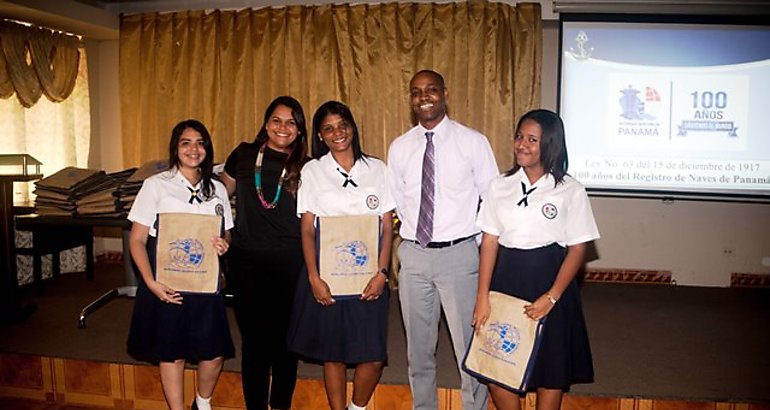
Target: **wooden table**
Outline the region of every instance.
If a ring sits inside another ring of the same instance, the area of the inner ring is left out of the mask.
[[[12,323],[24,321],[36,309],[35,305],[22,306],[18,293],[18,285],[15,252],[15,237],[13,203],[13,182],[26,182],[43,178],[38,174],[30,175],[0,175],[0,323]]]
[[[85,327],[85,320],[88,315],[101,306],[118,296],[125,296],[134,297],[136,290],[137,279],[135,275],[129,249],[129,237],[131,222],[123,217],[88,217],[39,215],[33,214],[16,217],[16,227],[20,230],[29,230],[33,232],[33,252],[38,252],[54,251],[67,248],[61,246],[67,246],[85,241],[87,251],[86,272],[87,277],[93,277],[93,227],[122,227],[125,285],[111,290],[95,300],[82,309],[78,319],[78,327]]]
[[[28,254],[33,256],[33,277],[38,285],[42,275],[40,255],[54,254],[52,272],[56,276],[59,272],[59,262],[57,256],[60,251],[83,245],[86,247],[86,277],[92,280],[94,267],[93,234],[94,227],[122,227],[124,234],[130,229],[131,223],[123,217],[86,217],[56,216],[29,214],[15,217],[16,230],[32,232],[32,248],[26,249],[16,249],[16,254]]]

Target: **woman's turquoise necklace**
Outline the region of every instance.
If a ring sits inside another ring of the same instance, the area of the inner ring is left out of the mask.
[[[261,181],[261,172],[265,148],[267,144],[267,141],[260,147],[255,164],[255,184],[258,197],[264,209],[274,209],[277,205],[281,194],[282,188],[287,171],[285,164],[280,177],[278,183],[274,199],[269,203],[264,199]]]

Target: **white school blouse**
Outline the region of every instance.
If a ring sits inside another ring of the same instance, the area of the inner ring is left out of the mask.
[[[499,244],[508,248],[533,249],[549,245],[555,242],[562,246],[569,246],[594,240],[600,237],[585,188],[577,181],[568,175],[564,177],[563,182],[555,186],[552,174],[546,174],[534,184],[530,184],[523,170],[519,169],[515,174],[507,177],[501,175],[493,181],[482,204],[477,221],[479,228],[484,232],[498,237]]]
[[[150,227],[149,234],[153,237],[157,236],[155,225],[157,213],[187,213],[213,215],[224,215],[224,229],[228,230],[233,228],[233,221],[231,209],[225,186],[221,182],[214,180],[212,181],[215,192],[212,197],[207,200],[200,194],[201,202],[194,200],[190,203],[191,194],[190,189],[199,190],[202,186],[200,182],[193,187],[182,174],[175,169],[171,169],[154,175],[145,180],[129,212],[128,219],[134,222]]]
[[[334,159],[332,155],[328,153],[319,159],[310,161],[301,170],[301,182],[297,195],[297,210],[298,216],[307,211],[317,216],[339,216],[372,214],[381,215],[395,208],[395,204],[390,194],[387,179],[387,169],[385,163],[374,157],[365,157],[356,161],[349,173],[345,171]],[[345,184],[346,179],[353,181]],[[343,174],[348,174],[347,178]]]

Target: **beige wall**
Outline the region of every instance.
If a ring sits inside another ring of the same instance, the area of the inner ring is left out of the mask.
[[[86,41],[86,51],[88,59],[89,77],[89,87],[91,102],[91,152],[89,156],[89,167],[112,172],[124,169],[121,144],[118,79],[118,57],[119,43],[116,39],[108,41]],[[96,238],[94,245],[96,255],[111,251],[122,251],[122,242],[120,229],[103,229],[99,231],[100,236]]]
[[[593,268],[670,270],[679,285],[728,286],[732,272],[770,274],[770,204],[748,204],[713,202],[677,201],[669,203],[651,199],[594,198],[592,204],[602,236],[595,244],[598,258],[588,263]],[[89,45],[89,68],[97,83],[91,94],[95,110],[93,121],[93,148],[99,151],[92,164],[111,172],[122,169],[118,93],[118,41],[107,41]],[[555,21],[547,21],[544,26],[543,85],[543,107],[554,109],[556,104],[558,26]],[[112,240],[104,244],[96,244],[104,250],[120,250],[119,241]]]

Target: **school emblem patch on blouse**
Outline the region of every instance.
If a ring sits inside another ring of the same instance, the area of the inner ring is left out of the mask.
[[[215,212],[217,216],[223,216],[224,214],[224,208],[222,204],[217,204],[215,207]]]
[[[558,211],[556,206],[555,205],[550,203],[547,203],[542,206],[541,210],[543,215],[548,219],[553,219],[558,215]]]
[[[378,208],[379,204],[379,199],[376,195],[372,194],[373,195],[369,195],[366,199],[366,203],[368,207],[368,208],[373,210]]]

